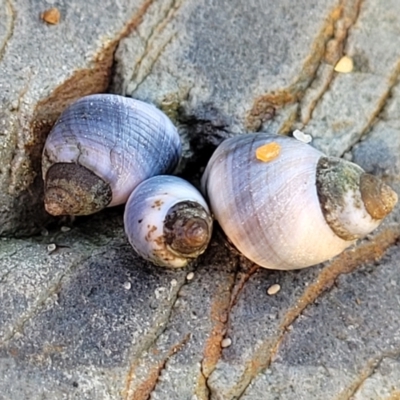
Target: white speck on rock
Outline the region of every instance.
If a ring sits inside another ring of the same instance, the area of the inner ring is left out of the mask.
[[[52,243],[48,245],[47,248],[48,252],[52,252],[56,250],[56,246],[57,247],[55,243]]]
[[[187,280],[190,281],[194,278],[194,274],[193,272],[189,272],[186,277]]]
[[[233,341],[229,338],[224,338],[221,342],[221,346],[222,348],[226,348],[230,346],[231,346],[232,342]]]
[[[277,294],[280,290],[281,288],[279,284],[274,284],[268,288],[267,291],[268,295],[272,296],[273,295]]]
[[[131,284],[128,280],[127,282],[125,282],[123,286],[124,286],[124,289],[129,290],[131,289]]]
[[[306,143],[310,143],[312,140],[312,136],[303,132],[299,130],[295,130],[293,133],[293,137],[302,142]]]

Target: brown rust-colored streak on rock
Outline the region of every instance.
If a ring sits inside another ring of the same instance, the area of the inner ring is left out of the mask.
[[[156,386],[158,380],[162,370],[164,369],[169,359],[183,348],[189,340],[191,336],[189,332],[183,339],[182,341],[174,345],[169,351],[164,359],[160,361],[153,367],[148,375],[147,379],[141,383],[137,389],[132,393],[129,389],[130,383],[134,377],[134,374],[136,367],[130,369],[128,376],[128,379],[126,393],[124,397],[127,400],[147,400]]]
[[[300,126],[303,127],[308,124],[311,119],[313,112],[331,85],[333,80],[336,75],[333,68],[343,54],[343,50],[346,44],[349,32],[351,28],[356,22],[358,18],[363,0],[342,0],[340,6],[336,9],[336,13],[333,17],[332,32],[331,36],[327,42],[325,48],[323,60],[326,64],[331,65],[332,69],[328,72],[326,78],[321,80],[321,83],[316,85],[319,87],[318,94],[314,95],[311,100],[306,101],[306,105],[299,116],[300,121],[299,122]],[[317,80],[318,70],[310,83],[309,87],[313,85]]]
[[[346,274],[351,272],[364,263],[377,261],[382,257],[387,249],[397,241],[400,236],[399,229],[388,228],[374,237],[370,242],[364,243],[357,247],[346,251],[333,260],[328,266],[324,268],[318,276],[315,282],[307,287],[300,299],[296,303],[296,305],[287,312],[280,328],[284,331],[297,318],[306,307],[314,302],[320,294],[332,287],[336,279],[342,274]]]
[[[95,93],[105,92],[109,85],[114,52],[120,40],[126,36],[140,24],[147,10],[154,0],[146,0],[131,19],[115,37],[114,39],[106,42],[94,57],[89,68],[82,69],[75,71],[71,77],[53,91],[51,95],[37,103],[30,124],[27,128],[23,138],[24,144],[23,156],[15,157],[12,163],[11,176],[11,180],[12,194],[17,194],[31,185],[36,175],[40,173],[40,165],[41,153],[45,139],[53,124],[64,109],[71,103],[81,97]]]
[[[215,369],[217,363],[220,358],[222,350],[221,343],[225,334],[231,306],[231,293],[234,283],[235,278],[234,275],[230,275],[223,284],[218,287],[217,292],[212,301],[211,306],[211,318],[213,325],[213,327],[210,335],[206,341],[203,353],[203,358],[201,364],[201,373],[198,378],[195,391],[198,398],[204,400],[208,399],[207,379]]]
[[[313,80],[317,70],[324,56],[327,42],[333,35],[335,22],[339,19],[342,14],[343,5],[339,4],[328,15],[322,28],[316,37],[309,50],[309,55],[303,64],[303,66],[298,75],[295,82],[289,86],[280,90],[262,95],[255,99],[252,107],[247,114],[245,122],[246,128],[252,131],[257,131],[265,120],[265,116],[271,114],[267,111],[272,108],[278,109],[290,104],[297,102],[303,97],[305,91]]]
[[[202,369],[203,373],[206,378],[211,374],[221,354],[221,341],[225,333],[225,325],[228,319],[228,309],[230,302],[230,292],[229,287],[221,293],[219,293],[211,306],[211,316],[214,326],[211,334],[206,343],[204,350],[204,355],[202,363]]]
[[[251,262],[245,259],[244,263],[249,266],[245,271],[241,271],[238,273],[239,279],[238,278],[234,286],[232,290],[231,301],[230,308],[234,307],[236,304],[240,295],[240,294],[244,287],[246,283],[250,278],[255,273],[259,270],[260,266]]]
[[[342,274],[346,274],[351,272],[364,263],[377,261],[383,256],[387,249],[399,239],[400,235],[400,230],[397,228],[387,228],[370,241],[363,244],[356,248],[347,250],[321,271],[314,283],[308,286],[301,297],[292,308],[288,310],[280,326],[280,334],[276,339],[270,338],[260,345],[254,353],[253,358],[246,363],[245,371],[240,380],[232,389],[232,393],[239,398],[245,391],[252,381],[259,373],[267,368],[273,362],[278,351],[281,342],[288,328],[301,314],[305,308],[311,304],[325,291],[331,288],[337,278]]]
[[[268,119],[271,114],[271,109],[275,110],[283,107],[289,104],[295,103],[298,99],[297,94],[289,90],[291,89],[286,89],[279,91],[265,94],[256,98],[251,109],[248,113],[246,119],[246,127],[251,131],[256,131],[260,128],[262,123]]]
[[[395,390],[391,392],[389,396],[384,400],[400,400],[400,390]]]
[[[214,370],[221,356],[222,350],[221,343],[226,333],[229,320],[229,316],[232,306],[232,296],[234,285],[235,287],[236,274],[229,274],[217,288],[216,292],[213,296],[211,303],[211,307],[210,315],[212,323],[212,328],[209,336],[205,344],[203,352],[203,358],[201,362],[200,373],[198,377],[195,391],[196,397],[202,400],[209,400],[209,391],[207,383],[207,380]],[[239,266],[236,263],[236,268]]]
[[[334,66],[343,54],[343,50],[347,40],[350,29],[357,21],[360,11],[362,0],[342,0],[340,12],[333,28],[332,36],[327,43],[324,56],[324,61],[328,64]]]
[[[358,142],[363,138],[366,133],[369,132],[372,126],[377,119],[381,115],[384,110],[386,106],[388,101],[392,95],[392,91],[394,87],[398,84],[398,80],[400,75],[400,59],[393,71],[389,76],[387,89],[382,95],[379,99],[376,109],[371,113],[367,122],[364,128],[361,132],[360,138],[358,138]]]
[[[381,360],[379,359],[374,359],[369,361],[367,366],[358,374],[358,379],[352,384],[339,393],[335,400],[349,400],[353,398],[353,397],[361,387],[364,382],[369,378],[379,364]]]
[[[271,360],[271,349],[273,349],[279,341],[274,342],[274,338],[270,338],[270,339],[262,343],[256,350],[253,358],[247,361],[245,365],[245,369],[244,373],[241,378],[231,390],[229,394],[229,398],[240,399],[245,392],[247,388],[255,377],[262,371],[269,367]]]
[[[360,389],[369,378],[374,375],[377,369],[381,363],[385,358],[390,358],[394,360],[399,358],[400,353],[400,349],[397,349],[385,352],[381,356],[373,358],[368,361],[366,366],[361,370],[353,383],[339,393],[335,400],[350,400],[354,398],[354,397]],[[393,389],[389,397],[385,397],[385,400],[397,399],[400,400],[400,390],[394,386]]]
[[[5,36],[4,44],[0,49],[0,63],[4,56],[5,50],[9,41],[12,37],[14,33],[15,20],[16,16],[15,10],[11,0],[7,0],[6,3],[7,10],[10,15],[10,23],[8,24],[6,38]]]
[[[158,21],[152,33],[145,43],[145,47],[140,57],[136,63],[129,80],[132,82],[136,82],[136,90],[143,82],[150,73],[154,65],[166,47],[172,40],[175,36],[175,34],[168,36],[163,32],[166,26],[171,22],[182,5],[183,0],[174,0],[171,7],[167,11],[165,15]],[[159,36],[163,36],[166,38],[161,45],[155,47],[154,43]],[[143,64],[149,64],[144,67]]]

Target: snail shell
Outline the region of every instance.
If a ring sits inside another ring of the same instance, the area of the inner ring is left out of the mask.
[[[134,250],[141,256],[157,265],[172,267],[183,267],[192,259],[204,252],[210,240],[213,222],[207,204],[199,191],[186,181],[174,176],[155,176],[143,182],[136,187],[130,196],[126,205],[124,217],[125,232]]]
[[[45,184],[45,208],[52,215],[87,215],[98,211],[105,207],[125,203],[132,190],[142,181],[152,176],[170,172],[175,168],[180,158],[181,148],[179,134],[167,116],[153,106],[140,101],[111,94],[98,94],[84,97],[72,104],[63,112],[51,131],[45,143],[42,160],[42,171]]]
[[[339,158],[329,157],[309,145],[289,137],[264,133],[239,136],[224,141],[216,150],[209,162],[202,179],[202,187],[209,200],[212,211],[227,236],[246,257],[265,268],[289,270],[307,267],[327,260],[340,253],[347,247],[376,228],[397,203],[397,195],[391,188],[375,177],[366,173],[357,165]]]

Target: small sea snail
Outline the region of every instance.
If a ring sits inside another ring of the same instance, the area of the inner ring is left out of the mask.
[[[169,118],[152,105],[130,98],[109,94],[98,94],[84,97],[70,105],[61,115],[52,129],[45,143],[42,160],[42,171],[45,184],[45,208],[51,215],[89,215],[106,207],[125,203],[132,190],[142,181],[152,176],[171,172],[177,165],[181,152],[181,146],[179,134]]]
[[[199,191],[186,181],[174,176],[155,176],[143,182],[136,187],[130,196],[125,207],[124,221],[125,231],[132,246],[139,255],[157,265],[172,267],[182,267],[205,251],[211,236],[213,221],[206,203]]]
[[[397,195],[392,189],[377,178],[364,172],[358,165],[339,158],[326,156],[311,146],[293,138],[277,135],[261,133],[237,136],[226,140],[216,149],[207,166],[202,179],[202,189],[209,201],[212,212],[227,236],[240,252],[257,264],[265,268],[286,270],[304,268],[327,260],[340,253],[357,239],[363,237],[377,227],[385,216],[390,213],[397,201]]]

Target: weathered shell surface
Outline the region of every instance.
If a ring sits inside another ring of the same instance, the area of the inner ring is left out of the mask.
[[[238,136],[224,141],[217,149],[210,160],[202,179],[202,188],[209,200],[212,211],[227,236],[244,255],[261,266],[274,269],[296,269],[318,264],[338,254],[355,241],[340,238],[328,224],[321,207],[316,185],[316,173],[319,161],[325,158],[324,154],[309,145],[288,137],[263,133]],[[345,211],[335,211],[332,218],[343,218],[344,227],[355,225],[355,232],[365,234],[379,225],[380,220],[375,220],[366,213],[363,205],[348,196],[349,191],[344,193],[343,200]],[[256,158],[256,150],[269,143],[274,143],[280,145],[280,155],[273,160],[264,162]],[[364,172],[356,165],[340,159],[334,159],[350,164],[352,170]],[[394,199],[394,205],[398,198],[393,193]],[[346,191],[346,184],[342,184]]]
[[[172,267],[183,267],[191,260],[204,252],[211,237],[213,223],[208,206],[200,192],[188,182],[175,176],[156,176],[145,181],[138,185],[129,198],[125,208],[124,221],[125,231],[132,246],[138,254],[157,265]],[[178,244],[174,246],[171,242],[178,238]]]
[[[45,180],[49,168],[56,163],[72,163],[84,166],[111,186],[112,194],[112,199],[108,206],[114,206],[125,202],[132,191],[138,184],[148,177],[158,174],[171,172],[176,166],[180,158],[181,146],[179,135],[176,129],[166,115],[152,105],[130,98],[109,94],[98,94],[84,97],[69,106],[62,114],[53,128],[47,139],[43,153],[42,172]]]

